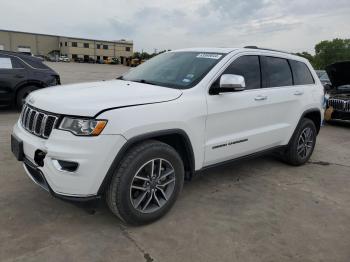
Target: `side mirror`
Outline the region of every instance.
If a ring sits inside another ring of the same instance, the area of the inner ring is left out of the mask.
[[[220,81],[220,91],[218,92],[229,92],[242,91],[244,90],[246,86],[244,77],[240,75],[229,74],[225,74],[221,76]]]

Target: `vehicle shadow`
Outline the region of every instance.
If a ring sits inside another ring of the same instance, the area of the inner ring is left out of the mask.
[[[350,128],[350,121],[349,121],[334,120],[327,122],[326,126],[327,125],[334,126],[338,126],[343,127]]]
[[[238,194],[242,187],[251,187],[249,180],[260,179],[262,175],[258,170],[265,171],[272,165],[277,166],[289,166],[279,161],[274,155],[266,155],[250,159],[229,163],[224,165],[211,168],[195,174],[190,181],[185,181],[183,189],[178,201],[179,205],[175,204],[175,206],[167,216],[169,219],[174,214],[176,219],[178,214],[191,212],[187,208],[193,209],[194,207],[188,204],[194,201],[195,203],[198,196],[210,195],[224,190],[224,196],[222,196],[224,201],[231,201],[230,196],[225,194],[235,187],[238,191],[234,194]],[[104,217],[112,223],[119,223],[120,225],[128,227],[125,223],[111,213],[105,201],[104,200],[105,196],[102,196],[96,203],[78,203],[66,202],[66,204],[70,204],[81,210],[85,213],[91,215],[95,215],[99,217]],[[243,202],[250,201],[249,199],[245,199]],[[186,201],[189,202],[183,206]]]
[[[0,107],[0,114],[16,113],[20,113],[21,112],[17,109],[13,107]]]

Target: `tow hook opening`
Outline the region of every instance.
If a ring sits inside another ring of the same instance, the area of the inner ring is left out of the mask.
[[[45,152],[41,150],[36,150],[35,152],[34,159],[35,163],[40,167],[43,167],[44,165],[44,159],[46,155],[46,152]]]

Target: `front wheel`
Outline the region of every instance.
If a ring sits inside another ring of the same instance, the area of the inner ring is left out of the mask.
[[[146,224],[155,221],[167,213],[175,202],[182,188],[184,180],[184,167],[181,158],[176,151],[170,146],[164,143],[156,141],[146,141],[131,148],[121,162],[118,169],[116,169],[111,182],[107,190],[106,197],[107,203],[111,211],[125,222],[136,225]]]
[[[312,154],[316,143],[317,130],[313,121],[307,118],[303,118],[296,129],[286,151],[284,153],[283,159],[288,163],[292,165],[298,166],[303,164],[307,162]]]
[[[27,97],[31,92],[36,90],[39,89],[38,87],[34,86],[27,86],[20,89],[17,94],[16,100],[16,104],[18,109],[21,110],[24,104]]]

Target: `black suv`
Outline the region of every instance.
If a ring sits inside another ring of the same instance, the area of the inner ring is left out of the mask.
[[[331,85],[326,86],[326,90],[329,95],[329,99],[327,103],[327,108],[325,116],[325,120],[345,120],[350,121],[350,61],[342,61],[327,66],[326,69],[328,75],[331,83]]]
[[[41,59],[28,55],[20,53],[5,51],[0,51],[0,106],[5,106],[14,105],[21,109],[27,95],[31,92],[38,89],[50,86],[60,85],[60,78],[57,72],[56,72],[49,67],[42,63]]]

